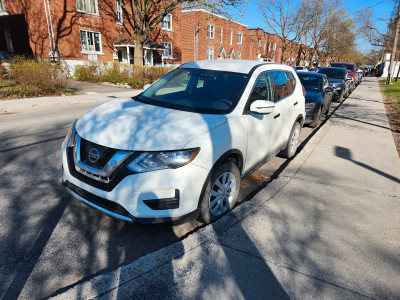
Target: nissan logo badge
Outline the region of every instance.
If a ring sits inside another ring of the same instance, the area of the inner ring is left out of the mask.
[[[88,159],[89,157],[90,162],[95,163],[97,162],[100,157],[99,151],[95,148],[91,148],[88,154]]]

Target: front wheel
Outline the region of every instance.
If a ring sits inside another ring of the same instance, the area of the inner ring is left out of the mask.
[[[296,122],[293,127],[286,145],[285,149],[280,152],[279,155],[285,158],[290,158],[295,154],[297,149],[300,136],[301,127],[300,123],[296,121]]]
[[[240,187],[241,178],[239,169],[236,164],[230,161],[226,161],[217,168],[212,174],[210,179],[207,183],[205,190],[200,200],[199,213],[198,220],[203,223],[208,224],[215,221],[220,218],[233,208],[237,200]]]
[[[313,128],[317,127],[320,121],[321,116],[322,112],[322,106],[315,115],[314,117],[314,121],[308,126],[312,128]]]

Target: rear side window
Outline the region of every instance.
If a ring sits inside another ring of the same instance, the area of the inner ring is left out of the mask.
[[[257,80],[254,87],[249,99],[249,104],[257,100],[265,100],[269,101],[274,102],[274,89],[272,79],[270,74],[266,72],[260,75]]]
[[[275,101],[279,101],[279,100],[284,98],[291,94],[293,92],[293,88],[287,72],[281,71],[273,71],[272,74],[274,80],[275,86]]]
[[[288,71],[287,75],[291,84],[291,94],[294,91],[296,83],[296,80],[293,74],[289,72]]]

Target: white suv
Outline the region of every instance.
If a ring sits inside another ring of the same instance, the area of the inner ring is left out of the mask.
[[[176,220],[182,218],[191,219],[195,216],[204,223],[212,222],[232,209],[238,197],[241,178],[251,173],[279,152],[287,158],[295,154],[305,115],[304,90],[293,68],[283,65],[240,60],[208,60],[187,63],[165,75],[138,96],[132,98],[112,101],[98,107],[76,120],[62,146],[63,183],[71,194],[85,203],[107,214],[122,220],[150,223]]]

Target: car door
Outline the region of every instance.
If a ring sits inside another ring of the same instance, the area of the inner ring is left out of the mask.
[[[297,117],[297,110],[295,106],[299,104],[295,97],[293,93],[296,84],[296,80],[291,72],[278,70],[276,71],[271,71],[272,76],[274,81],[275,89],[275,104],[277,109],[280,113],[279,120],[279,127],[275,133],[278,146],[281,146],[286,143],[288,139],[293,125]]]
[[[258,76],[245,108],[244,116],[246,121],[247,133],[247,139],[246,170],[250,169],[267,160],[269,157],[277,147],[280,140],[280,135],[279,131],[282,125],[281,110],[280,105],[276,105],[273,111],[269,114],[259,114],[253,113],[249,110],[251,103],[257,100],[263,100],[275,102],[275,94],[274,83],[270,72],[264,72]]]

